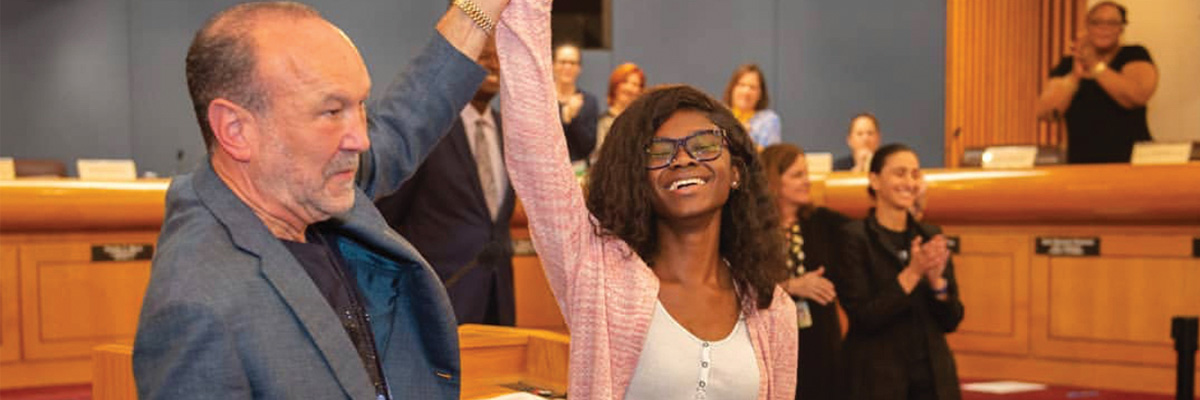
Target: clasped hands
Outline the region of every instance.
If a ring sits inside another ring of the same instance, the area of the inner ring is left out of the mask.
[[[816,270],[808,272],[802,275],[788,279],[784,284],[784,288],[789,294],[814,301],[821,305],[827,305],[836,299],[836,292],[833,283],[824,277],[825,270],[824,265]]]

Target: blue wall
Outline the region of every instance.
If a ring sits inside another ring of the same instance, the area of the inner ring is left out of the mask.
[[[942,165],[944,92],[945,1],[926,0],[896,3],[859,0],[746,0],[735,2],[672,0],[612,0],[613,50],[585,50],[581,87],[603,97],[610,68],[630,60],[646,69],[649,83],[689,83],[719,96],[732,70],[739,64],[756,61],[766,70],[773,108],[783,116],[784,138],[814,151],[845,152],[844,135],[849,116],[868,109],[880,117],[885,141],[901,141],[916,146],[926,166]],[[210,15],[237,1],[199,0],[5,0],[0,6],[0,155],[35,158],[58,158],[72,166],[74,158],[134,158],[141,169],[165,175],[190,167],[205,154],[183,77],[183,58],[193,33]],[[440,0],[377,0],[355,1],[316,0],[308,1],[349,34],[365,58],[377,91],[384,87],[425,42],[448,2]],[[178,150],[186,152],[182,164],[175,159]]]
[[[24,158],[51,158],[63,160],[73,171],[75,158],[133,158],[141,171],[153,171],[163,176],[190,169],[206,154],[185,85],[184,56],[195,31],[212,15],[238,1],[194,0],[4,0],[0,5],[0,47],[3,51],[0,81],[0,155]],[[433,33],[433,26],[449,4],[443,1],[354,1],[318,0],[309,2],[354,39],[371,72],[375,92],[382,90]],[[178,150],[184,152],[182,163],[176,160]]]

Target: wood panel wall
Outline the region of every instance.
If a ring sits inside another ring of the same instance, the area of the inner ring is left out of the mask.
[[[945,165],[952,168],[960,165],[964,149],[1009,144],[1023,144],[1062,148],[1065,144],[1065,127],[1059,122],[1038,122],[1034,113],[1036,99],[1046,81],[1050,70],[1066,51],[1082,21],[1086,8],[1086,0],[1025,0],[991,1],[947,0],[947,43],[945,137]]]

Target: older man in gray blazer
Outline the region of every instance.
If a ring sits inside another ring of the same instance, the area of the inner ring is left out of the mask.
[[[461,379],[455,318],[436,274],[407,241],[390,229],[371,202],[400,186],[441,138],[486,74],[475,62],[506,0],[458,0],[440,21],[433,39],[403,75],[368,107],[369,80],[363,60],[345,34],[308,7],[293,3],[254,3],[235,6],[214,17],[196,36],[187,56],[188,85],[210,158],[193,173],[176,178],[168,189],[166,214],[137,332],[132,362],[141,399],[330,398],[377,399],[393,398],[458,399]]]

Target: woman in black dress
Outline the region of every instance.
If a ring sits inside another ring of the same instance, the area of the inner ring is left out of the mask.
[[[792,277],[782,285],[797,302],[799,328],[799,361],[796,399],[812,400],[841,399],[837,362],[841,339],[840,324],[836,307],[836,292],[829,278],[839,244],[836,239],[839,228],[850,220],[846,216],[824,207],[814,207],[809,193],[810,184],[804,151],[800,147],[789,144],[776,144],[767,147],[761,154],[771,191],[775,195],[779,210],[788,253],[788,264]]]
[[[1158,72],[1147,49],[1139,45],[1124,45],[1120,39],[1128,23],[1126,7],[1111,1],[1102,1],[1092,6],[1087,13],[1085,33],[1074,42],[1072,54],[1064,57],[1050,73],[1050,78],[1037,103],[1037,111],[1040,118],[1047,119],[1065,118],[1067,127],[1068,161],[1072,163],[1124,163],[1130,161],[1133,143],[1152,140],[1147,121],[1147,105],[1156,90],[1158,79]]]
[[[917,222],[908,211],[918,196],[923,180],[917,155],[905,145],[891,144],[877,150],[870,163],[868,191],[875,205],[864,220],[846,224],[842,232],[841,261],[834,277],[840,301],[849,318],[849,328],[842,349],[845,362],[849,398],[890,400],[907,399],[959,400],[961,396],[953,357],[944,335],[956,329],[964,315],[946,243],[938,227]]]

